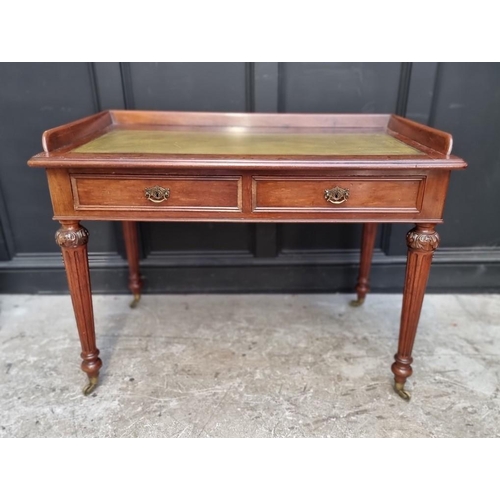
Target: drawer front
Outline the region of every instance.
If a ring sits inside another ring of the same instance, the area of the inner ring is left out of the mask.
[[[211,177],[167,176],[136,176],[130,175],[108,176],[73,174],[71,178],[75,210],[93,210],[100,209],[124,211],[124,209],[166,211],[203,211],[240,212],[242,205],[241,198],[242,194],[241,177],[237,176]]]
[[[371,178],[367,177],[293,178],[288,177],[284,178],[260,176],[254,176],[252,183],[252,206],[254,212],[269,212],[286,211],[309,212],[338,212],[342,211],[353,212],[409,212],[418,213],[421,209],[426,177],[421,176]]]

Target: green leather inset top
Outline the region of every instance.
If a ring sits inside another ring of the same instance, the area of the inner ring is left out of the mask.
[[[184,154],[229,155],[325,155],[331,156],[340,155],[420,155],[422,152],[384,133],[328,133],[290,132],[274,133],[260,132],[256,129],[234,127],[220,131],[210,129],[206,131],[155,130],[141,130],[119,129],[113,130],[73,150],[76,153],[91,153]]]

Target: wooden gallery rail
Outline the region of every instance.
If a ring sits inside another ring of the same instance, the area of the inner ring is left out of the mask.
[[[130,272],[130,288],[137,301],[141,292],[136,221],[327,222],[364,222],[360,271],[357,288],[359,306],[369,289],[368,279],[377,225],[381,222],[416,223],[406,238],[408,253],[398,348],[392,368],[397,393],[407,400],[410,396],[404,389],[405,381],[412,373],[412,350],[433,254],[440,241],[434,226],[441,222],[451,170],[466,168],[464,160],[451,155],[452,137],[448,134],[394,115],[248,114],[130,111],[106,111],[47,131],[43,135],[43,152],[30,159],[29,166],[46,168],[55,219],[61,224],[55,239],[62,249],[82,350],[82,368],[90,380],[83,393],[89,394],[96,386],[102,364],[96,344],[87,251],[88,232],[79,222],[83,220],[123,220]]]

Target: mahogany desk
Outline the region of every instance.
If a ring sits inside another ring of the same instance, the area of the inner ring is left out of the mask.
[[[452,137],[448,134],[393,115],[247,114],[128,111],[105,111],[43,133],[43,152],[30,159],[29,166],[46,168],[55,219],[62,223],[55,239],[62,249],[82,350],[82,368],[90,380],[83,393],[90,394],[96,385],[102,364],[96,344],[87,251],[88,231],[79,224],[81,220],[123,220],[130,274],[129,284],[137,302],[141,293],[136,221],[317,222],[364,222],[360,271],[356,288],[359,306],[368,291],[368,278],[378,222],[412,222],[416,225],[407,235],[408,254],[398,348],[392,368],[395,378],[395,389],[405,400],[410,397],[404,387],[406,379],[412,374],[411,355],[433,254],[440,240],[434,226],[441,222],[451,170],[466,168],[464,160],[451,155]]]

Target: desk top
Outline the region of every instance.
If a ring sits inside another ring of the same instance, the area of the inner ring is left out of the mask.
[[[309,166],[320,168],[362,164],[362,168],[376,168],[406,165],[414,168],[424,164],[426,168],[464,168],[466,163],[451,155],[452,138],[449,134],[394,115],[275,114],[166,112],[148,111],[105,111],[47,131],[43,135],[44,152],[28,161],[31,166],[46,167],[144,167],[178,166],[215,167],[272,167],[294,162],[289,168]]]
[[[325,156],[348,155],[419,155],[424,153],[385,133],[331,132],[327,129],[316,131],[290,129],[280,132],[238,127],[229,127],[224,129],[192,130],[168,129],[162,130],[114,129],[72,151],[76,153],[106,153],[187,154],[216,155],[312,155]]]

